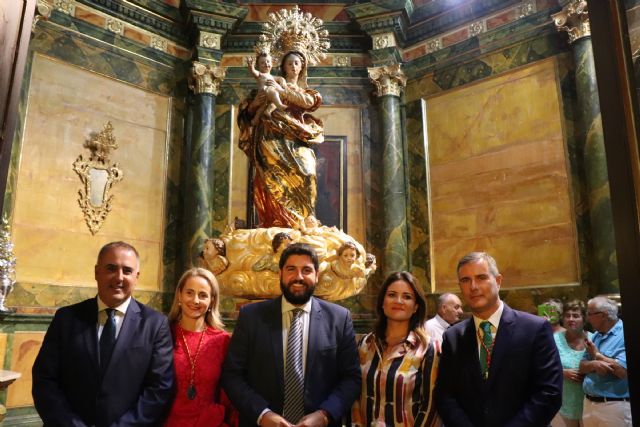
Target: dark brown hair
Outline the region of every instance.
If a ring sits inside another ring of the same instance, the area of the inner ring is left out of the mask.
[[[384,313],[383,305],[386,293],[391,284],[399,280],[408,284],[413,290],[418,308],[409,321],[409,331],[413,331],[426,346],[427,342],[427,337],[423,327],[426,317],[426,309],[427,305],[423,290],[417,283],[416,279],[411,273],[404,271],[392,273],[385,279],[377,296],[376,310],[377,318],[376,323],[374,328],[374,332],[377,338],[384,342],[386,338],[387,319]]]

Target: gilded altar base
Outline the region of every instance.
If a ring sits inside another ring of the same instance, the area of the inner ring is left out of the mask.
[[[218,244],[218,250],[212,249],[213,245],[204,249],[202,259],[202,266],[214,272],[219,282],[221,295],[247,299],[265,299],[281,295],[278,264],[281,252],[288,244],[296,242],[308,244],[317,251],[319,263],[319,278],[314,295],[326,300],[333,301],[341,300],[360,293],[366,285],[368,278],[375,270],[375,261],[368,257],[362,245],[347,234],[334,227],[316,225],[311,227],[303,225],[298,229],[274,227],[253,229],[230,229],[218,239],[225,243],[222,250]],[[220,272],[220,266],[226,264],[224,270]],[[227,261],[221,263],[221,258]]]

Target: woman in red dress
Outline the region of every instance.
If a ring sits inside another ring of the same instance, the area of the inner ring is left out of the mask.
[[[184,273],[177,286],[172,306],[168,316],[172,329],[174,341],[174,353],[175,375],[177,387],[176,394],[165,427],[197,427],[232,426],[237,424],[237,415],[219,384],[222,365],[231,336],[224,330],[218,309],[219,301],[219,287],[215,276],[207,270],[200,268],[192,268]]]

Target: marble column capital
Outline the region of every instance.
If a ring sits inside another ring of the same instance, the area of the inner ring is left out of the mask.
[[[568,4],[559,12],[551,16],[558,31],[566,31],[569,36],[569,42],[573,43],[577,40],[591,35],[590,28],[590,23],[588,13],[588,5],[586,0],[573,0]]]
[[[226,73],[226,67],[215,66],[201,63],[199,62],[193,62],[188,78],[188,87],[196,94],[201,94],[205,93],[212,94],[217,96],[220,92],[220,83],[224,80]]]
[[[400,64],[393,64],[379,67],[369,68],[368,69],[369,78],[376,87],[376,95],[379,97],[386,95],[391,95],[399,97],[406,84],[407,79],[400,67]]]

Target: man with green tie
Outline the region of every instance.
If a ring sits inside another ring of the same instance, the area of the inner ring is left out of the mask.
[[[471,252],[458,261],[457,271],[459,285],[463,298],[474,316],[449,328],[444,334],[439,374],[435,392],[435,399],[438,411],[446,426],[469,427],[546,427],[561,406],[562,388],[562,368],[549,322],[537,316],[512,309],[501,301],[499,294],[502,278],[495,261],[489,254],[482,252]]]

